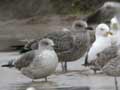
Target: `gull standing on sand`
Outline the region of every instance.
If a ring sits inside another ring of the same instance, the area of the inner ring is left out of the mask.
[[[108,25],[107,25],[103,23],[101,24],[100,24],[96,27],[96,31],[95,36],[96,34],[96,39],[92,45],[88,53],[88,59],[87,60],[88,64],[95,60],[97,58],[97,54],[102,51],[106,48],[111,46],[111,38],[108,37],[108,34],[111,34],[109,30],[109,29]]]
[[[86,22],[81,20],[76,20],[78,21],[73,22],[72,27],[72,29],[66,29],[66,28],[63,30],[49,33],[43,37],[45,38],[49,38],[53,40],[55,44],[55,50],[58,56],[59,60],[59,62],[63,63],[62,64],[62,70],[66,72],[67,70],[67,62],[69,62],[77,60],[83,56],[90,46],[90,38],[88,30],[91,30],[87,28],[89,27],[88,26]],[[32,44],[30,43],[27,45],[26,46],[31,49]],[[92,39],[91,41],[93,41]]]
[[[54,44],[54,42],[50,39],[46,39],[48,38],[44,39],[43,39],[39,41],[39,46],[37,50],[33,50],[22,55],[13,65],[15,67],[22,72],[22,74],[32,79],[32,80],[36,79],[45,78],[45,81],[47,81],[47,76],[51,75],[55,71],[58,64],[58,59],[57,55],[54,50],[53,48]],[[2,67],[8,67],[11,65],[2,65]],[[8,64],[10,64],[9,62]]]

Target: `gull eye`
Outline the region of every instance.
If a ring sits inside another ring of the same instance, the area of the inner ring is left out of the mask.
[[[46,46],[50,44],[49,43],[45,41],[44,42],[43,40],[42,45]]]
[[[108,5],[107,7],[106,5],[106,9],[112,9],[112,6]]]
[[[75,26],[79,28],[84,26],[80,24],[76,24]]]
[[[104,28],[99,29],[102,31],[104,31]]]

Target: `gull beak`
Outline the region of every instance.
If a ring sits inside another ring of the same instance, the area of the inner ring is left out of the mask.
[[[56,45],[53,43],[51,43],[51,46],[54,47]]]
[[[107,34],[107,36],[112,36],[114,34],[112,32],[108,31]]]

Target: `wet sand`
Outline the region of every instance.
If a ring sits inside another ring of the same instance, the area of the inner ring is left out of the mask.
[[[84,68],[86,67],[81,66],[81,63],[83,63],[83,59],[85,58],[83,58],[79,60],[78,61],[69,63],[69,71],[67,73],[63,73],[62,74],[60,64],[58,67],[55,73],[52,75],[48,77],[48,82],[44,82],[44,79],[41,79],[34,82],[30,81],[32,80],[28,78],[23,75],[18,71],[14,68],[6,68],[0,67],[0,90],[26,90],[26,88],[31,87],[37,88],[35,89],[38,90],[115,90],[114,79],[115,78],[111,77],[105,75],[101,73],[99,73],[95,75],[93,72],[94,71],[89,70],[89,68]],[[20,55],[18,53],[14,52],[5,53],[1,52],[0,55],[0,65],[7,63],[8,60],[19,58]],[[119,82],[120,78],[118,78],[118,82]],[[120,82],[119,85],[117,86],[120,86]]]

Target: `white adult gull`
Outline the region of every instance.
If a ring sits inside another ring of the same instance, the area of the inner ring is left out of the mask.
[[[111,38],[112,40],[112,46],[107,48],[101,52],[99,54],[98,52],[97,58],[94,64],[96,69],[97,66],[100,70],[101,70],[106,74],[110,76],[113,76],[115,81],[116,90],[118,90],[118,86],[117,83],[118,85],[117,78],[115,78],[120,76],[120,38],[119,40],[120,32],[120,24],[119,20],[115,15],[111,20],[111,25],[110,23],[111,29],[111,31],[113,34]]]
[[[97,54],[102,51],[106,48],[111,46],[111,38],[108,37],[109,33],[110,35],[111,33],[109,30],[109,29],[108,25],[107,25],[103,23],[101,24],[99,24],[96,28],[96,32],[95,33],[96,39],[92,45],[88,53],[88,59],[87,60],[88,64],[95,60],[97,58]]]
[[[98,70],[99,69],[100,70],[106,74],[110,76],[113,76],[114,77],[116,89],[114,90],[118,90],[117,79],[118,78],[115,78],[120,76],[120,46],[118,45],[113,44],[112,46],[107,48],[101,52],[99,53],[98,53],[96,61],[94,63],[94,67],[95,65],[94,71],[95,69]]]
[[[98,53],[97,56],[96,60],[93,62],[92,63],[94,67],[93,69],[96,70],[101,70],[109,61],[117,56],[117,50],[120,48],[118,48],[120,44],[120,38],[119,40],[120,32],[120,24],[116,16],[114,16],[111,20],[111,25],[110,23],[111,30],[109,31],[111,31],[113,35],[111,36],[110,36],[112,44],[112,46],[105,49],[101,52]]]
[[[43,39],[39,41],[39,48],[35,50],[33,50],[24,54],[15,62],[13,66],[17,68],[17,69],[21,71],[22,74],[32,79],[32,80],[36,79],[45,78],[45,81],[47,81],[47,76],[51,75],[56,69],[56,68],[58,64],[58,59],[57,55],[54,50],[53,48],[54,44],[54,42],[50,39],[46,39],[48,38],[44,39]],[[7,67],[11,66],[9,64],[11,63],[9,63],[5,65],[2,65],[2,67]]]
[[[112,39],[112,43],[118,45],[120,44],[120,38],[119,40],[120,32],[120,23],[119,19],[115,16],[111,19],[110,28],[110,29],[113,34],[111,38]]]

